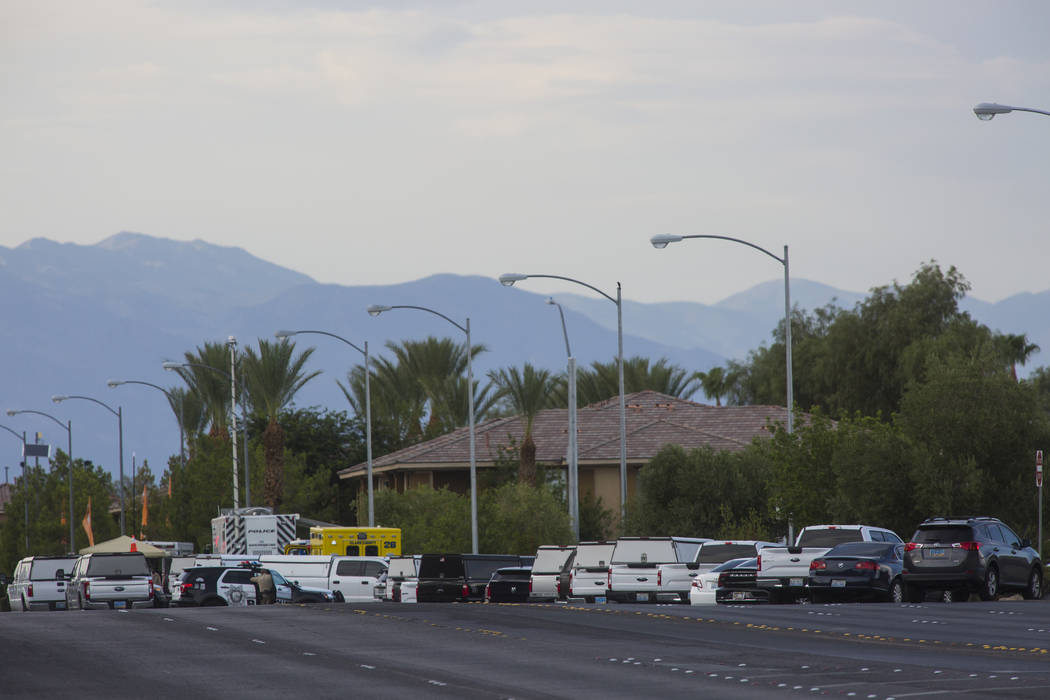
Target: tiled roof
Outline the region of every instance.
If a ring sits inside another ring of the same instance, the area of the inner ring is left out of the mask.
[[[743,449],[757,437],[769,438],[769,423],[785,422],[787,414],[784,406],[709,406],[650,391],[643,391],[625,396],[628,463],[646,463],[666,444],[677,444],[687,448],[710,447],[716,450],[737,451]],[[619,461],[619,407],[618,396],[577,410],[578,457],[580,463],[615,463]],[[469,464],[469,429],[465,427],[431,440],[404,448],[373,460],[373,470],[385,467],[435,469],[461,467]],[[568,446],[568,409],[546,409],[537,414],[532,427],[537,463],[564,464]],[[495,419],[476,425],[476,464],[489,467],[500,458],[499,448],[521,443],[525,423],[520,416]],[[366,464],[361,463],[340,471],[340,476],[346,478],[366,469]]]

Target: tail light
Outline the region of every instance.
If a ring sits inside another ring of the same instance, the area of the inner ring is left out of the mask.
[[[82,582],[83,592],[83,597],[85,600],[89,600],[92,598],[90,597],[89,582],[87,581]]]
[[[153,599],[155,595],[155,591],[152,582],[149,586],[149,599]]]
[[[658,569],[657,578],[657,585],[659,588],[662,584],[662,569]]]
[[[469,598],[471,593],[469,585],[465,584],[464,584],[462,588],[462,597],[465,598]],[[486,588],[488,588],[487,585]]]
[[[909,542],[905,544],[904,551],[906,552],[910,552],[916,549],[921,548],[921,544],[913,542]]]
[[[487,601],[490,601],[492,596],[491,595],[491,585],[486,585],[485,593],[485,597]],[[466,585],[464,588],[465,588],[466,591]]]
[[[859,561],[855,564],[854,568],[858,570],[865,571],[876,571],[880,568],[875,562],[869,561]]]
[[[692,587],[696,588],[701,589],[703,588],[701,580],[697,578],[692,581]]]
[[[809,569],[811,571],[823,570],[826,569],[826,561],[819,559],[815,559],[810,562]]]
[[[531,594],[533,590],[533,580],[531,576],[530,575],[528,591]]]
[[[180,583],[179,586],[181,595],[184,596],[188,595],[193,589],[193,583]]]
[[[562,588],[560,578],[556,583],[556,593],[560,598],[562,595]],[[531,581],[530,579],[530,594],[531,592]]]
[[[29,584],[27,588],[27,593],[28,597],[33,597],[34,593],[33,584]]]
[[[762,570],[762,555],[758,553],[757,560],[757,570],[760,571]]]
[[[980,547],[980,543],[975,541],[967,541],[953,544],[952,546],[960,548],[967,551],[979,551]]]

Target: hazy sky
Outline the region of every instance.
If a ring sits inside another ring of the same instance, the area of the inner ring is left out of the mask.
[[[776,262],[746,247],[715,241],[691,241],[656,252],[647,242],[653,233],[718,234],[743,238],[779,254],[789,244],[792,274],[854,291],[909,278],[925,259],[956,265],[973,284],[973,295],[991,302],[1020,291],[1050,289],[1050,117],[1017,112],[980,123],[970,111],[975,102],[992,101],[1050,110],[1050,3],[1041,0],[617,2],[445,2],[0,0],[0,245],[12,247],[36,236],[90,245],[122,230],[235,246],[323,281],[349,285],[394,283],[441,272],[494,276],[510,271],[570,276],[613,293],[618,279],[628,299],[713,301],[784,273]],[[533,292],[558,288],[537,281],[526,283]]]

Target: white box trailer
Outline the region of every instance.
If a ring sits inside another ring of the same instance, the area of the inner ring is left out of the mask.
[[[299,514],[276,514],[258,513],[256,508],[251,513],[231,512],[212,519],[212,553],[217,554],[242,555],[252,557],[283,553],[284,545],[296,539],[296,526]]]

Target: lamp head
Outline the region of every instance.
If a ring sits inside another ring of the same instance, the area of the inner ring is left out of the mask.
[[[126,382],[119,380],[111,379],[107,381],[107,384],[110,388],[114,388],[121,385]]]
[[[546,304],[551,305],[557,305],[557,302],[551,297],[550,297],[546,300]]]
[[[163,369],[167,371],[173,371],[178,369],[182,367],[183,363],[168,361],[161,364]]]
[[[515,282],[524,280],[528,278],[528,275],[519,273],[507,273],[500,275],[499,282],[504,286],[508,287],[513,286]]]
[[[297,334],[295,331],[283,330],[279,330],[274,333],[275,338],[280,339],[286,339]]]
[[[1003,114],[1012,112],[1013,108],[1008,106],[995,103],[981,103],[972,108],[978,119],[985,121],[991,120],[997,114]]]
[[[19,411],[12,409],[7,409],[5,413],[9,416],[13,416],[18,415]]]
[[[367,313],[371,316],[376,317],[382,313],[391,310],[392,307],[388,305],[372,305],[367,308]]]
[[[67,400],[69,397],[65,395],[54,395],[50,398],[54,403],[58,404],[65,400]]]
[[[651,237],[650,241],[653,247],[657,249],[664,249],[669,243],[680,242],[684,238],[680,235],[670,234],[658,234]]]

